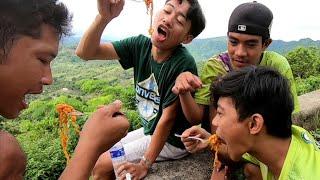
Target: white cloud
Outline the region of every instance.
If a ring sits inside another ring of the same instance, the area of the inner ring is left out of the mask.
[[[296,40],[309,37],[315,40],[320,40],[320,23],[316,23],[320,20],[320,12],[317,13],[318,9],[320,6],[320,1],[316,0],[306,0],[302,1],[292,0],[259,0],[258,2],[262,3],[269,7],[273,12],[274,18],[271,34],[272,39],[292,40]],[[107,27],[104,33],[106,35],[118,38],[122,38],[138,34],[147,34],[149,23],[149,17],[146,13],[146,9],[144,3],[137,3],[130,0],[126,0],[126,4],[120,16],[112,21]],[[220,36],[225,36],[227,31],[227,25],[229,17],[233,9],[238,5],[244,2],[248,2],[248,0],[199,0],[207,20],[207,25],[205,30],[200,34],[199,38],[215,37]],[[81,33],[85,31],[94,19],[97,13],[96,0],[60,0],[67,5],[70,10],[74,14],[73,29],[74,33]],[[154,0],[155,4],[155,11],[159,10],[164,4],[165,0]]]

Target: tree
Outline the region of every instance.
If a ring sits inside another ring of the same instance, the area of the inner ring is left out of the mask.
[[[320,64],[320,49],[315,47],[310,47],[308,48],[304,47],[300,47],[290,52],[286,55],[286,56],[291,66],[294,76],[303,79],[307,78],[312,75],[315,75],[320,74],[319,70],[320,70],[319,66]]]

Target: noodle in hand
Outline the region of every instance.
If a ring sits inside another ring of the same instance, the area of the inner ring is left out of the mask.
[[[64,154],[67,160],[67,162],[68,164],[70,160],[70,156],[67,150],[68,143],[69,139],[69,122],[70,120],[78,135],[79,135],[80,132],[78,124],[76,123],[76,119],[77,119],[76,115],[73,115],[72,112],[75,112],[75,109],[71,106],[67,104],[58,104],[56,107],[56,109],[59,114],[59,123],[60,135],[60,139],[63,151]]]
[[[153,10],[153,0],[144,0],[146,5],[147,10],[147,14],[150,14],[150,24],[148,32],[149,32],[149,35],[152,35],[153,31],[152,24]]]

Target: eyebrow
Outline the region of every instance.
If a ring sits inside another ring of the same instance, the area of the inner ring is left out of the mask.
[[[246,40],[245,43],[259,43],[259,40],[255,39],[248,39],[250,40]],[[229,35],[228,37],[229,39],[239,41],[237,38]]]
[[[217,110],[218,108],[221,109],[223,112],[224,110],[224,109],[218,102],[217,107],[218,105]]]
[[[46,56],[49,56],[53,59],[55,59],[57,55],[56,53],[53,53],[46,50],[43,51],[38,53]]]
[[[184,18],[185,18],[185,21],[187,19],[186,15],[182,14],[184,13],[178,12],[177,11],[178,14]],[[175,6],[174,6],[169,2],[166,4],[170,6],[175,10]]]

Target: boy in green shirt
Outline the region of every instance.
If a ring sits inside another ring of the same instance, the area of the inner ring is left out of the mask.
[[[206,117],[208,113],[203,113],[209,109],[210,99],[210,92],[209,88],[211,84],[218,76],[226,74],[231,71],[245,67],[250,65],[265,66],[271,67],[277,70],[287,78],[289,79],[294,100],[295,108],[294,112],[299,112],[299,106],[294,79],[291,68],[286,58],[275,52],[265,51],[271,43],[270,33],[273,17],[273,15],[269,8],[262,4],[255,2],[251,2],[242,4],[235,8],[230,17],[228,28],[228,52],[220,54],[209,59],[204,66],[200,78],[188,72],[185,72],[179,75],[176,81],[176,84],[173,89],[173,92],[179,95],[183,110],[188,120],[192,123],[198,124],[201,123],[206,130],[214,132],[214,127],[210,127],[213,118],[215,114],[214,108],[210,108],[210,116]],[[190,92],[194,91],[196,89],[195,99],[193,99]]]
[[[153,162],[157,160],[178,159],[188,154],[179,138],[175,137],[174,133],[181,133],[192,125],[186,119],[180,107],[178,96],[174,94],[171,90],[174,85],[176,77],[182,72],[188,71],[197,75],[196,65],[194,59],[189,53],[180,43],[190,43],[205,27],[205,20],[200,6],[197,0],[167,0],[164,6],[155,17],[153,25],[153,32],[150,38],[141,35],[110,43],[100,43],[101,35],[103,31],[109,22],[120,14],[124,4],[123,0],[114,1],[110,0],[98,0],[98,7],[99,13],[93,23],[87,31],[77,47],[76,54],[80,57],[87,60],[94,59],[101,59],[110,60],[119,59],[120,64],[124,69],[133,68],[134,72],[134,82],[136,93],[136,102],[143,128],[128,133],[126,137],[121,140],[124,146],[124,149],[130,163],[124,164],[117,169],[118,175],[123,176],[128,172],[135,178],[139,179],[144,178]],[[100,156],[93,171],[93,179],[105,179],[113,178],[114,174],[110,154],[107,152]]]
[[[212,85],[212,93],[213,105],[217,110],[217,114],[213,120],[213,125],[217,127],[216,132],[226,146],[228,155],[232,160],[237,161],[243,157],[260,165],[263,180],[271,180],[276,179],[283,180],[320,179],[320,151],[318,145],[312,136],[303,128],[293,125],[291,117],[294,106],[289,84],[286,78],[277,71],[266,67],[257,67],[251,66],[232,72],[221,78]],[[213,173],[213,179],[220,179],[216,177],[226,174],[225,171],[220,171],[216,168]]]

